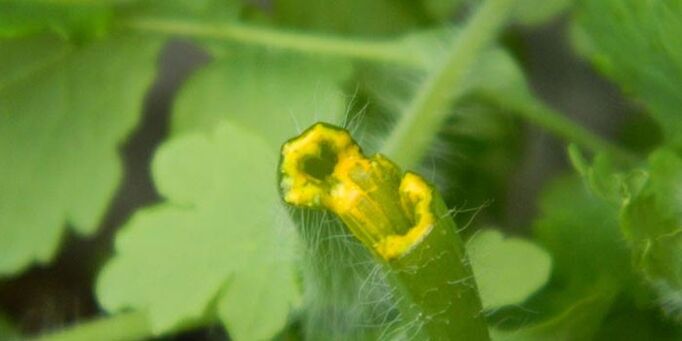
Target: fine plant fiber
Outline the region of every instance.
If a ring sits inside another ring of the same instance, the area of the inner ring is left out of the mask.
[[[299,268],[301,272],[303,292],[303,328],[306,339],[357,340],[393,340],[399,335],[415,334],[417,326],[413,323],[402,321],[394,298],[395,294],[386,282],[386,273],[364,246],[351,235],[339,219],[326,211],[300,208],[290,208],[290,213],[298,228],[302,242]],[[359,105],[362,100],[356,91],[350,99],[343,125],[354,136],[358,136],[359,143],[364,146],[368,138],[362,132],[369,119],[369,104]]]
[[[303,301],[305,318],[303,323],[306,337],[312,340],[326,338],[337,340],[353,339],[370,340],[384,332],[383,328],[397,318],[397,312],[392,302],[392,295],[387,285],[382,270],[366,249],[349,234],[337,218],[324,211],[297,208],[292,210],[292,214],[298,225],[303,245],[301,270],[304,290]]]

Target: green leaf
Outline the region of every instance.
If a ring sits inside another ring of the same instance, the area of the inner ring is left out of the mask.
[[[676,324],[674,320],[661,318],[660,310],[647,304],[643,306],[641,302],[621,296],[616,301],[608,315],[604,320],[598,333],[594,336],[593,340],[651,340],[672,341],[682,339],[682,324]]]
[[[194,19],[230,20],[236,18],[240,13],[243,1],[239,0],[138,0],[123,9],[132,16],[142,16],[147,15],[152,16],[171,17],[175,18],[180,17],[190,17]]]
[[[65,43],[61,40],[49,35],[44,35],[35,37],[28,39],[14,39],[0,40],[0,45],[2,49],[0,53],[0,94],[15,82],[21,82],[23,78],[30,78],[33,74],[42,72],[44,68],[49,68],[61,62],[75,51],[75,47]],[[39,51],[42,53],[35,53]]]
[[[49,31],[63,36],[83,38],[102,36],[108,30],[113,14],[113,4],[132,1],[130,0],[84,1],[40,1],[18,0],[0,0],[0,38],[7,37],[17,37]]]
[[[229,265],[238,261],[242,269],[238,271],[226,268],[217,272],[221,279],[215,279],[212,288],[204,288],[193,302],[165,302],[163,297],[150,301],[135,295],[132,289],[117,299],[117,308],[125,301],[128,305],[152,307],[155,313],[155,329],[158,334],[178,325],[183,321],[200,318],[217,294],[214,288],[223,286],[227,279],[224,275],[234,273],[224,294],[217,304],[217,312],[233,337],[248,339],[260,339],[266,334],[272,335],[283,326],[292,298],[291,268],[284,265],[271,266],[273,257],[292,253],[293,244],[281,242],[276,250],[270,244],[259,241],[260,236],[239,232],[245,229],[253,232],[267,230],[272,238],[278,233],[273,226],[287,215],[272,208],[278,206],[279,200],[277,196],[265,200],[245,201],[241,198],[247,194],[234,193],[234,185],[245,190],[273,192],[277,187],[275,177],[277,155],[281,144],[305,126],[318,120],[337,122],[345,111],[344,102],[339,84],[349,73],[349,65],[344,61],[324,61],[291,54],[259,53],[242,48],[239,52],[228,49],[226,54],[195,74],[183,89],[175,105],[171,129],[175,136],[192,136],[213,131],[220,122],[229,121],[231,125],[228,134],[233,142],[228,146],[238,157],[265,158],[270,164],[258,168],[245,166],[249,175],[244,177],[229,169],[216,173],[215,167],[236,166],[238,158],[224,159],[225,151],[220,151],[206,157],[205,153],[188,151],[172,166],[155,168],[155,181],[160,192],[182,206],[196,207],[196,201],[203,200],[211,205],[219,205],[215,219],[203,219],[191,224],[197,228],[212,231],[218,228],[226,230],[223,245],[216,249],[221,251],[230,245],[264,255],[266,262],[238,255]],[[258,134],[264,139],[253,146],[247,140],[257,139],[250,134]],[[213,192],[217,187],[221,193],[218,197],[206,198],[206,192]],[[250,212],[244,217],[228,217],[239,212]],[[167,309],[167,304],[179,304],[178,310]],[[113,292],[119,284],[111,283],[107,292]],[[125,281],[126,275],[118,274],[116,281]],[[161,281],[170,285],[162,290],[173,290],[173,283]],[[127,267],[133,267],[135,261],[132,255]],[[229,178],[222,178],[220,174],[231,174]],[[269,268],[272,276],[263,276]],[[256,223],[256,229],[247,225]],[[263,169],[259,174],[253,169]],[[235,207],[229,211],[224,207]],[[228,222],[214,226],[221,221]]]
[[[562,312],[545,321],[526,327],[514,330],[505,330],[491,329],[491,338],[495,341],[536,341],[549,340],[567,341],[574,340],[590,340],[598,330],[604,317],[607,313],[613,299],[612,295],[597,294],[583,298]]]
[[[586,159],[579,148],[575,145],[570,145],[568,149],[568,153],[570,161],[578,173],[584,180],[588,189],[595,194],[618,207],[639,193],[647,180],[649,176],[647,172],[638,168],[633,168],[629,170],[615,162],[613,158],[606,154],[598,152],[590,162]]]
[[[332,123],[338,123],[345,110],[345,99],[339,85],[349,75],[350,65],[341,60],[321,60],[293,54],[245,50],[238,52],[229,50],[226,56],[217,60],[197,73],[189,82],[180,95],[175,105],[172,127],[173,134],[187,131],[211,129],[216,123],[226,119],[265,136],[275,150],[279,150],[281,144],[296,133],[301,131],[314,122],[321,121]]]
[[[426,12],[432,16],[440,21],[446,21],[453,18],[457,11],[463,3],[467,2],[463,0],[422,0]]]
[[[625,203],[622,210],[621,223],[626,238],[633,243],[635,264],[645,275],[650,282],[659,292],[660,302],[664,309],[678,318],[682,318],[682,159],[672,151],[663,149],[655,152],[649,157],[650,171],[649,180],[638,195]]]
[[[322,1],[316,0],[274,0],[273,5],[274,11],[273,16],[277,23],[302,29],[310,29],[328,32],[351,34],[374,35],[381,35],[397,33],[415,27],[423,15],[417,2],[398,0],[350,0],[342,1],[326,0]]]
[[[157,336],[180,326],[214,316],[213,303],[217,303],[218,315],[236,339],[270,338],[283,327],[290,307],[298,300],[293,267],[293,227],[280,206],[275,181],[276,157],[263,139],[234,125],[222,123],[210,134],[188,134],[165,143],[156,153],[153,163],[153,175],[157,190],[167,199],[164,203],[138,211],[116,237],[116,255],[105,267],[98,280],[97,292],[99,300],[106,309],[113,312],[131,308],[148,311],[153,331]]]
[[[524,306],[533,313],[525,314],[516,320],[536,320],[536,322],[508,330],[498,330],[493,333],[499,340],[532,340],[555,339],[563,340],[590,339],[597,331],[603,319],[608,312],[614,297],[622,290],[628,288],[632,282],[627,245],[621,238],[617,218],[617,207],[588,192],[577,177],[561,177],[552,182],[540,198],[540,217],[533,223],[533,233],[537,242],[551,253],[553,264],[552,276],[547,286]]]
[[[545,23],[568,9],[576,0],[547,0],[543,1],[531,0],[519,0],[517,6],[515,14],[515,19],[520,23],[526,25],[539,25]]]
[[[286,267],[269,265],[259,266],[252,264],[252,268],[239,273],[229,285],[228,289],[218,305],[218,313],[221,319],[225,324],[232,338],[236,340],[262,340],[269,339],[280,331],[287,321],[287,317],[293,303],[298,303],[299,290],[293,277],[293,272],[290,266]]]
[[[470,92],[481,95],[488,99],[498,103],[511,106],[515,111],[516,109],[530,106],[538,101],[532,94],[523,71],[516,61],[507,51],[500,48],[490,50],[482,56],[477,65],[475,71],[470,73],[470,80],[468,84]]]
[[[78,233],[86,235],[94,232],[114,193],[121,176],[121,170],[117,148],[137,123],[141,110],[143,97],[154,76],[156,55],[160,47],[160,41],[133,37],[104,40],[78,49],[51,38],[37,37],[20,41],[0,41],[0,61],[12,61],[0,66],[0,74],[11,75],[0,78],[0,186],[0,246],[3,252],[0,262],[0,276],[15,273],[35,262],[46,263],[52,258],[68,223]],[[21,56],[28,56],[23,64]]]
[[[533,225],[534,234],[540,244],[546,248],[552,256],[554,267],[554,279],[564,287],[582,290],[586,287],[591,287],[597,282],[622,283],[629,275],[629,255],[626,243],[622,239],[618,224],[618,209],[599,197],[593,195],[580,183],[580,179],[573,177],[559,179],[553,183],[540,199],[540,217]]]
[[[549,278],[551,266],[551,258],[545,251],[531,242],[520,238],[505,238],[498,230],[483,230],[472,237],[467,244],[467,252],[478,286],[484,309],[495,309],[507,305],[521,304],[531,295],[543,286]]]
[[[19,340],[20,333],[11,323],[6,317],[4,313],[0,312],[0,339],[5,340]]]
[[[579,1],[579,15],[575,26],[574,39],[579,50],[594,62],[597,67],[607,76],[620,85],[625,92],[642,101],[645,106],[662,127],[668,142],[678,147],[682,146],[682,117],[679,113],[679,109],[682,105],[682,94],[679,90],[682,85],[682,20],[680,16],[682,12],[682,0],[654,0],[648,1],[628,0]]]
[[[624,176],[621,172],[617,170],[613,161],[608,155],[599,153],[593,159],[590,164],[576,145],[570,145],[568,149],[569,158],[573,166],[576,170],[584,179],[589,189],[596,194],[611,202],[620,204],[624,195]]]

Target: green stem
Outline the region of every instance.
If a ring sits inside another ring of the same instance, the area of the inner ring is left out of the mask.
[[[400,327],[392,332],[404,331],[404,338],[420,335],[429,340],[456,340],[488,341],[489,337],[475,280],[467,259],[463,242],[458,235],[455,223],[438,191],[418,175],[410,172],[404,173],[392,162],[381,155],[365,156],[346,130],[319,122],[283,145],[280,166],[280,182],[283,200],[294,207],[325,209],[337,216],[352,234],[371,252],[387,273],[389,286],[397,292],[397,303],[400,313]],[[303,239],[310,239],[310,231],[304,227]],[[324,272],[337,272],[327,263]]]
[[[517,103],[513,101],[498,101],[499,103],[504,105],[513,111],[517,115],[538,126],[569,142],[574,143],[588,149],[593,152],[601,152],[609,154],[617,158],[622,161],[629,162],[636,161],[637,157],[628,151],[605,140],[557,112],[540,101],[535,101],[532,103]]]
[[[462,89],[459,85],[465,73],[482,49],[492,40],[504,21],[504,9],[510,7],[509,0],[492,0],[487,2],[461,34],[451,49],[448,61],[424,84],[386,144],[383,150],[401,164],[414,164],[421,157],[447,113],[445,106],[462,94],[450,89]],[[252,26],[236,23],[210,23],[150,17],[138,17],[123,21],[122,26],[133,30],[161,34],[182,36],[201,39],[216,39],[245,44],[315,54],[345,57],[380,63],[391,63],[413,68],[425,68],[424,61],[415,54],[407,53],[401,39],[372,41],[321,35]],[[514,104],[516,114],[560,137],[594,151],[604,151],[613,154],[622,159],[634,159],[626,151],[607,142],[540,103],[530,109],[527,104]]]
[[[176,35],[195,38],[228,40],[239,43],[257,45],[301,52],[345,57],[385,63],[399,64],[418,68],[423,62],[413,54],[405,53],[400,40],[364,40],[302,33],[233,23],[212,23],[156,18],[148,18],[142,17],[127,20],[122,23],[124,27],[135,30],[156,33]]]
[[[49,334],[38,337],[33,341],[89,341],[93,340],[106,341],[116,341],[139,340],[148,338],[152,336],[151,328],[148,324],[146,314],[139,312],[130,312],[101,318],[87,322],[79,323],[74,326]]]
[[[429,146],[448,114],[446,106],[463,94],[465,76],[480,54],[495,38],[505,23],[515,1],[511,0],[487,0],[480,7],[453,43],[446,55],[443,62],[425,81],[389,136],[383,148],[383,152],[400,165],[410,167],[418,163],[426,152]]]
[[[477,286],[466,255],[464,243],[457,233],[457,227],[442,198],[434,188],[432,210],[438,218],[431,232],[407,254],[395,260],[386,263],[395,284],[408,299],[400,303],[406,320],[417,324],[424,334],[431,340],[460,340],[485,341],[490,339]]]

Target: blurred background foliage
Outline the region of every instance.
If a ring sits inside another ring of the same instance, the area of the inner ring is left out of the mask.
[[[236,339],[300,339],[310,327],[300,318],[311,300],[300,280],[300,258],[304,256],[294,224],[277,196],[276,173],[279,145],[314,122],[325,121],[348,127],[367,152],[376,152],[424,84],[483,1],[471,0],[197,0],[0,0],[0,340],[40,334],[75,324],[76,337],[79,324],[101,316],[100,326],[119,338]],[[420,164],[407,165],[437,184],[462,229],[494,339],[542,340],[629,339],[679,339],[682,335],[682,60],[682,0],[517,0],[507,15],[507,25],[493,45],[478,52],[462,83],[448,90],[444,121]],[[376,338],[387,329],[386,320],[368,328]],[[568,160],[566,144],[574,143]]]

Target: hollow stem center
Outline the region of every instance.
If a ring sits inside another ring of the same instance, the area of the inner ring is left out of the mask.
[[[394,259],[406,253],[429,233],[435,221],[431,207],[432,189],[421,177],[412,173],[402,175],[398,166],[380,154],[366,157],[347,131],[329,125],[318,123],[285,144],[282,149],[281,184],[284,200],[288,203],[296,206],[327,209],[337,215],[358,239],[385,260]]]

